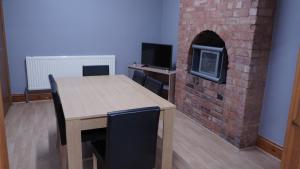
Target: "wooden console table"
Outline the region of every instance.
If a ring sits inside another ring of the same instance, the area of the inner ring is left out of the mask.
[[[131,70],[138,70],[143,71],[146,75],[154,78],[163,82],[164,84],[164,91],[168,92],[167,93],[165,97],[171,102],[174,103],[175,99],[175,87],[176,75],[176,71],[173,71],[156,68],[150,67],[144,67],[140,64],[134,64],[127,67]],[[129,72],[129,74],[133,74],[131,73]]]

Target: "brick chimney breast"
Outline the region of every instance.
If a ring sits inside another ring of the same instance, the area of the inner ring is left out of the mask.
[[[271,48],[273,21],[274,12],[276,4],[274,0],[181,0],[180,5],[180,12],[179,45],[177,62],[176,93],[176,103],[179,109],[197,122],[201,124],[239,148],[243,148],[255,145],[258,132],[259,123],[265,84],[269,53]],[[191,61],[191,45],[195,44],[195,39],[200,33],[205,31],[211,31],[218,35],[225,43],[227,51],[229,63],[227,73],[226,84],[220,84],[194,75],[190,73]]]

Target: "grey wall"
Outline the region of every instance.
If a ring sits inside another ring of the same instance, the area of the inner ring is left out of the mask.
[[[99,54],[115,54],[117,63],[116,68],[117,73],[127,73],[127,66],[135,61],[140,61],[141,46],[141,42],[150,42],[159,43],[161,39],[161,30],[162,0],[24,0],[4,0],[5,23],[6,29],[12,93],[23,93],[25,86],[25,69],[24,62],[25,56],[48,55],[76,55]]]
[[[163,7],[162,14],[162,21],[161,42],[166,44],[170,44],[173,45],[173,59],[172,57],[173,63],[176,63],[177,53],[178,40],[179,22],[179,0],[162,0],[163,2],[163,4],[162,9]]]
[[[261,118],[260,135],[261,135],[271,140],[280,145],[284,145],[284,140],[289,108],[296,66],[298,52],[300,47],[300,39],[299,35],[300,27],[300,18],[299,16],[300,0],[279,0],[277,7],[277,15],[275,21],[275,29],[273,35],[273,41],[271,54],[269,63],[268,74],[265,93],[264,104]]]

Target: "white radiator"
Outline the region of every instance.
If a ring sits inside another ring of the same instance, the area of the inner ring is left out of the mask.
[[[109,72],[111,76],[115,74],[115,55],[89,55],[87,56],[38,56],[26,57],[27,81],[27,90],[43,90],[50,89],[50,83],[49,85],[48,75],[52,73],[54,77],[78,77],[82,76],[82,65],[109,65]]]

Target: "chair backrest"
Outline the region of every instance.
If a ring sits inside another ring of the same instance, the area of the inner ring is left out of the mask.
[[[155,164],[156,147],[158,127],[160,111],[160,107],[151,107],[145,108],[108,113],[107,126],[106,150],[105,161],[106,169],[153,169]]]
[[[147,76],[145,80],[144,87],[145,87],[158,95],[160,95],[163,89],[163,83],[159,81],[148,76]]]
[[[50,74],[48,77],[49,77],[49,80],[51,88],[51,92],[55,109],[55,112],[58,125],[59,129],[60,138],[61,142],[62,145],[66,145],[66,134],[65,119],[63,110],[60,98],[57,91],[57,85],[55,79],[54,80],[53,75]]]
[[[145,79],[146,78],[145,74],[141,71],[139,71],[135,70],[133,76],[133,78],[132,79],[136,82],[142,85],[144,85]]]
[[[105,75],[109,75],[109,65],[94,65],[92,66],[83,66],[83,76],[96,76]]]
[[[48,76],[50,85],[51,87],[51,94],[54,95],[52,94],[57,93],[57,88],[55,80],[52,74],[49,74]]]
[[[55,112],[57,112],[58,108],[57,98],[58,96],[57,89],[57,85],[55,80],[52,74],[51,74],[47,77],[49,78],[49,82],[51,87],[51,92],[53,101],[55,108]]]

